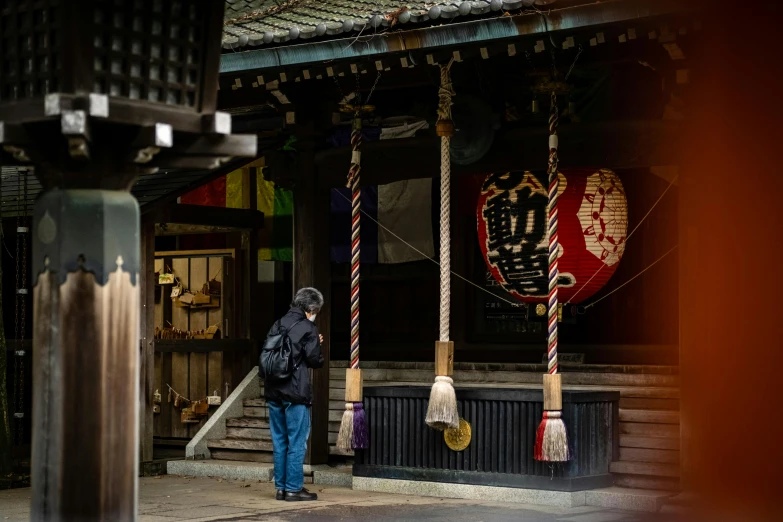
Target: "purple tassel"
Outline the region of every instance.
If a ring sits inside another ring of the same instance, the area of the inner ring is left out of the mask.
[[[368,428],[364,409],[362,403],[354,403],[353,407],[354,411],[354,425],[352,445],[353,449],[366,449],[369,444]]]

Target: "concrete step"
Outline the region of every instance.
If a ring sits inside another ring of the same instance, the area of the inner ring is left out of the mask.
[[[244,439],[272,441],[270,429],[258,428],[241,428],[227,427],[226,432],[226,439]]]
[[[585,492],[586,497],[585,501],[588,506],[631,511],[653,513],[657,513],[660,509],[673,494],[669,492],[656,490],[634,489],[628,489],[616,487],[593,490],[589,490]]]
[[[218,477],[233,480],[256,481],[269,482],[273,477],[273,466],[269,464],[261,464],[253,462],[239,462],[213,459],[211,460],[189,460],[169,461],[167,465],[167,472],[171,475],[208,477]]]
[[[222,439],[207,442],[207,446],[210,450],[215,449],[226,449],[248,451],[258,451],[273,452],[273,446],[271,441],[254,440],[246,439]]]
[[[257,398],[255,399],[244,399],[243,404],[244,406],[249,407],[267,407],[267,403],[265,399],[261,398]]]
[[[227,419],[226,424],[227,427],[238,428],[262,428],[269,429],[269,421],[259,418],[246,417],[242,417],[238,418]]]
[[[627,448],[657,449],[670,450],[680,450],[680,442],[679,438],[671,437],[651,437],[635,435],[624,435],[620,434],[620,448]]]
[[[621,447],[619,454],[619,461],[643,462],[647,462],[671,464],[679,464],[680,460],[680,452],[672,450],[633,448],[625,448]]]
[[[620,408],[619,413],[619,420],[622,422],[630,422],[652,424],[679,424],[680,420],[679,412],[673,411],[641,410]]]
[[[610,463],[610,472],[631,475],[637,475],[661,477],[679,477],[680,470],[679,464],[669,464],[659,463],[641,462],[621,461],[623,460]]]
[[[323,470],[313,470],[313,483],[317,485],[327,485],[352,488],[352,468],[349,466],[342,466],[342,467]]]

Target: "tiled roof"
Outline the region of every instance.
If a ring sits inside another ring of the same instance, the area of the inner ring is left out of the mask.
[[[368,31],[381,31],[401,24],[418,23],[482,15],[517,10],[534,5],[548,5],[557,0],[466,0],[446,1],[355,0],[226,0],[223,39],[223,48],[238,50],[242,48],[345,33],[359,34]]]

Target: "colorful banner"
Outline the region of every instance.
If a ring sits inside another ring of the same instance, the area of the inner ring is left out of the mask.
[[[217,179],[182,196],[178,202],[186,204],[233,208],[246,208],[247,203],[243,188],[243,175],[255,175],[257,186],[257,210],[263,212],[265,217],[264,229],[259,230],[259,246],[258,259],[268,261],[293,261],[292,243],[293,235],[293,195],[291,191],[276,186],[274,182],[266,180],[263,173],[264,159],[262,158]]]

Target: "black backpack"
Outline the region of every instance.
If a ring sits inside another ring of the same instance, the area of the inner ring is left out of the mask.
[[[277,333],[270,333],[266,339],[260,354],[259,367],[259,376],[263,379],[268,380],[268,379],[281,381],[291,377],[295,369],[295,365],[293,359],[293,343],[288,334],[298,324],[303,320],[295,322],[288,330],[278,322]]]

